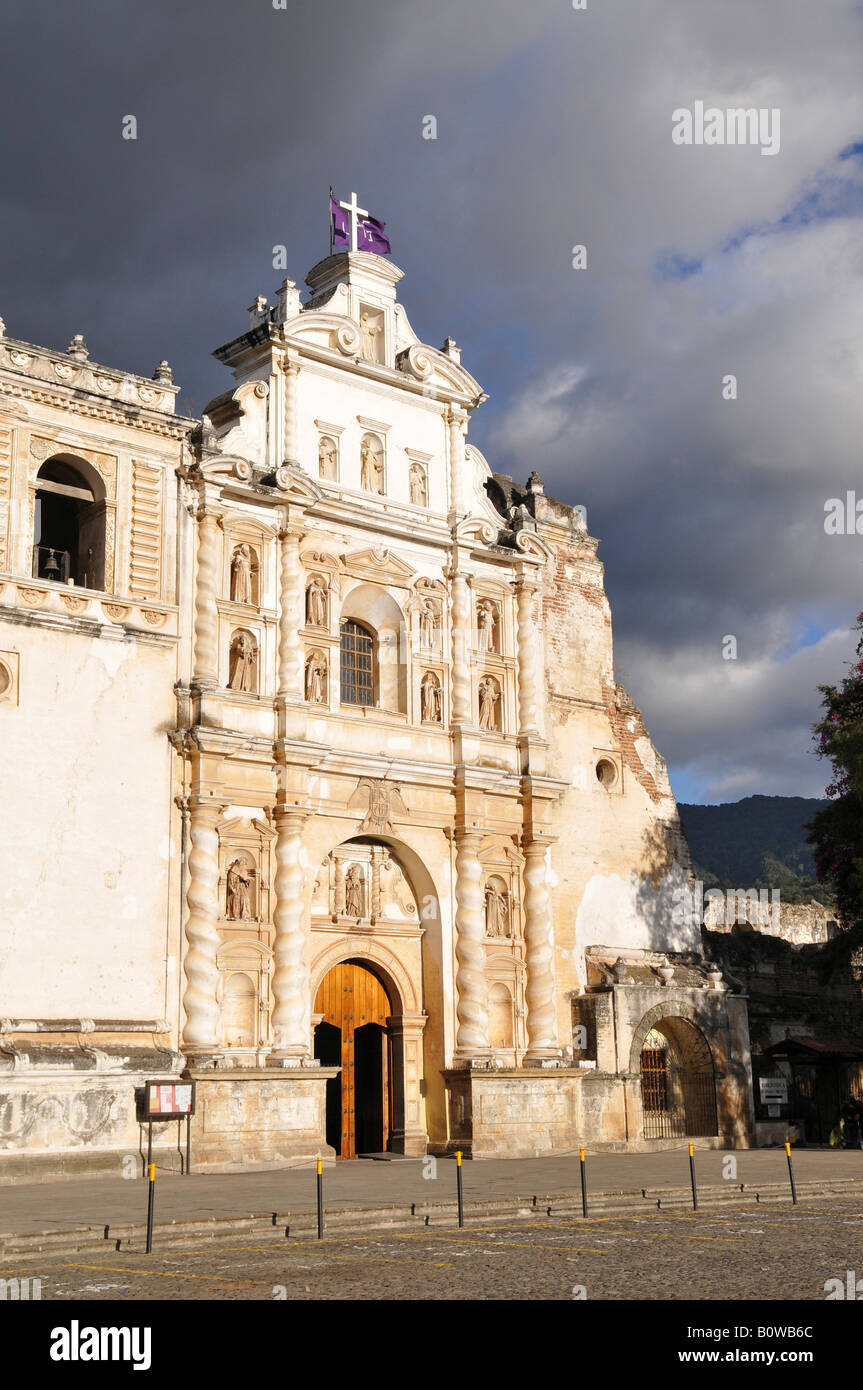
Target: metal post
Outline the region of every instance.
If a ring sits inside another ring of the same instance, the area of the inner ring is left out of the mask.
[[[189,1113],[186,1116],[186,1151],[185,1174],[188,1175],[191,1170],[191,1152],[190,1125],[191,1117]]]
[[[462,1151],[457,1151],[455,1156],[457,1165],[457,1189],[458,1211],[458,1225],[461,1229],[464,1224],[463,1197]]]
[[[789,1142],[785,1142],[785,1147],[793,1204],[797,1205],[797,1197],[791,1155],[791,1146]]]
[[[323,1183],[322,1173],[323,1169],[322,1158],[318,1155],[316,1168],[317,1174],[317,1237],[319,1240],[323,1238]]]
[[[147,1166],[148,1172],[152,1162],[152,1121],[149,1121],[148,1126],[148,1136],[147,1159]]]
[[[152,1250],[152,1243],[154,1212],[155,1186],[156,1165],[151,1163],[148,1167],[148,1201],[146,1247],[145,1253],[150,1254]]]
[[[587,1218],[588,1214],[586,1175],[585,1147],[580,1146],[579,1151],[582,1203],[583,1216]]]
[[[690,1142],[688,1146],[693,1205],[694,1210],[698,1210],[698,1203],[695,1168],[694,1157],[694,1145]]]

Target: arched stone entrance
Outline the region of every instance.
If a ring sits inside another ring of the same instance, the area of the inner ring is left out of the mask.
[[[398,1050],[393,1048],[392,1016],[399,1012],[379,976],[364,962],[349,959],[332,967],[319,986],[315,1001],[315,1014],[321,1018],[315,1029],[315,1055],[324,1066],[340,1066],[340,1075],[328,1083],[326,1103],[326,1139],[340,1158],[352,1158],[364,1153],[380,1153],[389,1149],[394,1126],[395,1099],[402,1089],[394,1072],[401,1066]]]
[[[645,1016],[635,1033],[632,1049],[632,1068],[640,1073],[643,1123],[643,1138],[648,1139],[711,1137],[718,1134],[715,1072],[712,1054],[705,1035],[695,1023],[681,1015],[664,1015],[658,1007]]]
[[[370,1075],[380,1036],[374,1027],[386,1033],[386,1068],[381,1055],[381,1076],[385,1076],[386,1102],[378,1140],[377,1101],[355,1094],[347,1113],[353,1116],[353,1139],[339,1130],[336,1151],[345,1157],[384,1150],[411,1155],[425,1154],[428,1144],[429,1075],[442,1082],[437,1056],[441,1050],[442,1006],[430,1010],[436,1068],[427,1067],[423,1041],[429,1019],[426,999],[440,999],[441,932],[438,902],[428,871],[419,855],[391,834],[360,834],[335,843],[319,862],[310,897],[312,947],[311,980],[312,1017],[316,1056],[325,1064],[342,1066],[342,1047],[349,1021],[337,999],[328,999],[321,992],[334,968],[351,964],[372,974],[383,993],[362,1024],[369,1032],[354,1037],[353,1074]],[[329,1132],[333,1130],[335,1107],[343,1108],[341,1079],[337,1099],[331,1086]],[[372,988],[355,977],[347,990]]]

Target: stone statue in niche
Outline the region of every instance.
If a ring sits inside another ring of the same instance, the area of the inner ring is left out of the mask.
[[[254,694],[257,684],[257,649],[253,638],[247,632],[239,631],[234,636],[231,643],[229,667],[229,689]]]
[[[479,727],[483,730],[497,730],[498,726],[497,710],[499,699],[499,692],[496,681],[490,677],[485,677],[479,683]]]
[[[439,724],[442,722],[441,690],[437,677],[431,672],[426,672],[421,683],[421,716],[423,722]]]
[[[311,626],[327,627],[327,597],[326,582],[322,576],[318,574],[311,576],[306,593],[306,611],[307,621]]]
[[[509,928],[509,912],[507,896],[497,885],[496,881],[492,880],[486,885],[485,896],[486,935],[490,937],[508,937],[510,933]]]
[[[419,463],[413,462],[410,467],[409,474],[410,500],[413,505],[428,506],[427,487],[427,480],[424,468]]]
[[[309,656],[306,665],[306,675],[305,684],[306,700],[313,704],[320,704],[325,702],[326,677],[326,660],[322,652],[316,651]]]
[[[436,636],[437,616],[434,606],[430,600],[425,600],[420,611],[419,621],[421,645],[426,649],[432,649],[436,644]]]
[[[345,915],[360,920],[364,915],[364,878],[362,868],[357,864],[352,864],[345,877]]]
[[[226,878],[226,917],[230,920],[249,920],[253,917],[252,904],[252,871],[242,859],[238,858],[232,862],[228,868]]]
[[[360,327],[362,344],[361,355],[364,360],[375,362],[379,362],[378,338],[382,332],[382,324],[367,312],[362,312],[360,320]]]
[[[231,600],[237,603],[248,604],[253,603],[252,588],[252,559],[250,547],[246,544],[240,544],[234,550],[231,566]]]
[[[335,481],[337,476],[336,447],[334,441],[327,436],[322,436],[319,442],[319,476],[326,480]]]
[[[479,605],[478,618],[478,634],[477,649],[480,654],[496,650],[496,614],[494,605],[488,601]]]
[[[367,436],[363,441],[361,447],[361,486],[362,490],[380,495],[383,493],[383,466],[379,451],[375,446],[375,441]]]

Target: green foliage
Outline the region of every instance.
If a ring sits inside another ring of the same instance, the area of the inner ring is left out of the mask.
[[[829,759],[833,770],[833,780],[826,790],[829,801],[813,818],[809,839],[814,848],[817,872],[820,880],[834,889],[840,918],[844,926],[860,928],[863,924],[863,638],[862,634],[857,643],[857,661],[850,666],[848,674],[839,686],[821,686],[823,716],[814,726],[814,738],[819,756]],[[863,634],[863,614],[857,619],[856,632]]]

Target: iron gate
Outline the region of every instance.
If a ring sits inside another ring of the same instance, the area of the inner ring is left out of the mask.
[[[660,1049],[646,1049],[641,1055],[643,1130],[645,1139],[659,1139],[715,1136],[718,1130],[714,1073],[668,1066],[668,1052]]]

